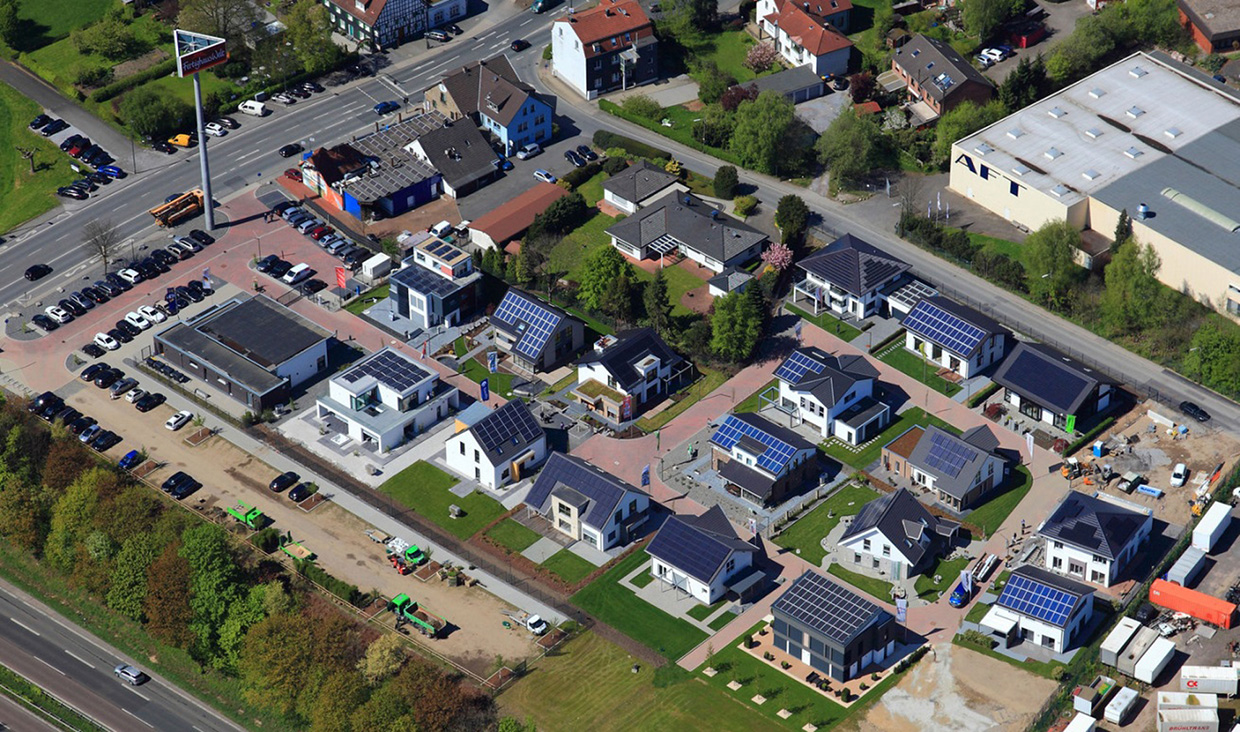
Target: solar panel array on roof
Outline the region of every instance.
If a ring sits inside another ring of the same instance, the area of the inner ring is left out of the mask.
[[[477,423],[471,428],[485,449],[502,455],[509,443],[518,446],[534,441],[543,432],[521,400],[514,400],[497,409],[490,415]]]
[[[730,551],[724,543],[698,531],[677,517],[672,517],[664,523],[648,547],[648,553],[666,562],[703,582],[710,582]]]
[[[1064,626],[1079,600],[1076,596],[1024,576],[1014,574],[1010,576],[1007,584],[998,601],[1000,605],[1060,627]]]
[[[931,443],[931,447],[925,459],[927,466],[952,477],[957,477],[965,466],[976,453],[966,445],[945,434],[937,432],[931,432],[929,436]]]
[[[502,322],[514,324],[521,335],[514,347],[520,353],[535,360],[561,320],[557,313],[526,298],[508,293],[493,316]]]
[[[796,451],[792,445],[754,426],[740,420],[733,415],[729,415],[711,438],[712,442],[729,451],[743,438],[751,438],[766,448],[757,458],[757,466],[779,476]]]
[[[804,573],[774,604],[771,610],[785,615],[800,624],[817,631],[840,643],[846,642],[864,628],[882,610],[878,606],[855,593],[812,571]]]
[[[452,259],[460,255],[460,251],[452,245],[445,242],[429,248],[430,253],[438,257],[445,259]]]
[[[905,319],[904,324],[905,328],[940,344],[949,350],[961,354],[969,355],[987,335],[986,331],[945,310],[934,303],[923,300],[917,304]]]
[[[825,364],[798,351],[794,351],[778,368],[774,374],[776,378],[795,384],[799,383],[808,372],[821,373],[825,367]]]
[[[355,383],[367,376],[371,376],[380,382],[398,391],[403,391],[430,376],[429,372],[407,360],[397,353],[390,351],[381,351],[362,363],[347,371],[341,378],[348,383]]]

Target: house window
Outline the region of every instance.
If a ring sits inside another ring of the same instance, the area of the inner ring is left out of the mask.
[[[854,563],[859,564],[861,561],[861,554],[855,552],[854,555]]]
[[[871,543],[871,539],[863,539],[863,549],[868,552],[872,550]]]
[[[1047,648],[1053,648],[1055,644],[1055,641],[1053,637],[1048,635],[1042,635],[1042,645]]]
[[[617,523],[621,521],[622,516],[623,512],[622,510],[617,510],[614,515],[614,519],[613,520]]]
[[[607,540],[608,544],[612,543],[615,539],[617,533],[613,530],[607,534]]]
[[[459,450],[461,455],[465,455],[466,451],[464,442],[463,441],[457,444],[459,444]]]
[[[891,549],[890,545],[884,544],[882,553],[884,557],[890,557],[891,553]]]
[[[508,479],[510,474],[510,469],[506,468],[502,471],[501,478],[504,480]]]
[[[634,499],[630,501],[629,507],[629,511],[630,515],[636,512],[637,501]]]
[[[474,457],[475,463],[481,462],[480,461],[480,453],[476,448],[474,451]]]
[[[561,531],[566,532],[571,532],[571,524],[567,521],[560,519],[558,523],[558,527]]]
[[[1106,576],[1103,572],[1096,570],[1091,571],[1090,581],[1096,583],[1105,583],[1106,579]]]
[[[1052,562],[1052,568],[1054,569],[1061,570],[1063,565],[1063,561],[1062,557],[1053,557]]]
[[[880,568],[880,560],[877,558],[873,558],[872,562],[872,566],[875,570]]]
[[[1056,540],[1053,544],[1055,549],[1063,549],[1064,545],[1060,542]]]
[[[1093,562],[1103,564],[1107,563],[1107,559],[1099,555],[1095,554],[1091,557]]]
[[[572,513],[571,509],[563,503],[557,503],[557,511],[560,515],[567,516],[571,517]]]
[[[725,572],[730,573],[734,571],[735,567],[735,558],[730,558],[727,562],[725,566]]]

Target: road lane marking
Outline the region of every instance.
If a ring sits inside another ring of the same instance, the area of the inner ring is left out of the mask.
[[[96,667],[90,663],[75,654],[66,648],[65,652],[71,657],[90,668],[94,670]]]
[[[67,675],[62,671],[46,661],[36,656],[31,656],[34,660],[38,661],[54,671],[55,671],[63,676]]]
[[[131,686],[126,686],[130,691],[136,695],[149,703],[151,701],[149,697],[147,697],[135,689]]]
[[[152,724],[142,719],[132,712],[127,709],[123,708],[122,709],[123,712],[130,715],[143,724],[152,729],[156,728]]]
[[[37,636],[41,636],[41,634],[33,629],[14,618],[10,617],[10,620],[15,624],[27,631]]]

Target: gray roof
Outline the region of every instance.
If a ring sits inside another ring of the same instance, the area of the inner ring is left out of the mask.
[[[1062,501],[1040,528],[1039,534],[1082,548],[1110,559],[1114,559],[1130,539],[1149,518],[1149,516],[1077,491],[1069,491]]]
[[[504,54],[500,54],[488,60],[471,62],[444,77],[441,82],[447,89],[457,107],[463,114],[472,115],[482,112],[506,127],[530,98],[546,103],[531,86],[522,82]]]
[[[1056,413],[1066,415],[1075,413],[1100,384],[1114,383],[1109,377],[1043,344],[1020,342],[993,374],[995,382]]]
[[[682,246],[699,252],[725,264],[754,245],[766,241],[767,236],[730,216],[719,212],[695,196],[672,192],[608,228],[605,232],[632,246],[645,246],[664,236],[670,236]]]
[[[479,130],[471,122],[446,123],[437,129],[425,133],[419,138],[420,146],[433,166],[442,175],[445,182],[454,189],[459,189],[496,173],[497,156]]]
[[[795,92],[815,86],[819,86],[819,96],[825,83],[809,66],[798,66],[775,73],[761,77],[745,84],[743,86],[756,89],[759,93],[766,90],[771,90],[783,95],[790,95]]]
[[[890,613],[856,593],[812,570],[807,570],[772,604],[771,611],[776,617],[818,634],[841,646],[846,646],[863,631],[871,626],[894,621]]]
[[[1177,5],[1193,22],[1204,30],[1216,47],[1219,45],[1220,41],[1240,35],[1240,6],[1233,0],[1178,0]]]
[[[441,298],[446,298],[467,284],[472,283],[476,278],[477,271],[459,281],[447,278],[416,263],[411,257],[404,261],[404,266],[390,277],[391,281],[401,284],[413,291],[423,295],[434,295]],[[390,296],[396,292],[394,288],[389,292]]]
[[[911,267],[907,263],[850,234],[845,234],[827,246],[798,262],[798,267],[856,296],[862,296],[881,286],[894,276],[904,273]]]
[[[627,201],[636,203],[658,193],[677,182],[678,178],[659,167],[644,160],[640,160],[619,173],[604,180],[602,185],[604,189]]]
[[[909,463],[930,474],[935,478],[935,488],[958,499],[963,499],[970,487],[974,484],[988,457],[993,454],[999,443],[994,434],[985,425],[980,425],[961,436],[954,435],[934,425],[928,425],[908,458]]]
[[[555,494],[579,507],[579,514],[586,525],[596,528],[605,526],[616,508],[629,493],[645,494],[636,488],[580,458],[562,453],[552,452],[524,501],[545,514],[550,508],[550,497]]]
[[[914,565],[918,564],[926,553],[935,546],[934,537],[948,536],[958,527],[958,523],[935,517],[906,489],[901,488],[871,501],[861,509],[841,538],[841,542],[875,528]],[[920,541],[922,534],[928,530],[932,535],[931,543],[923,545]]]
[[[264,368],[275,367],[330,337],[329,333],[307,319],[264,295],[257,295],[247,299],[235,298],[214,309],[205,312],[191,321],[195,329]]]
[[[213,339],[198,332],[185,322],[174,324],[156,334],[156,339],[202,363],[209,364],[213,369],[226,373],[231,380],[259,395],[269,392],[284,383],[285,379],[278,377],[232,350],[220,344]]]
[[[768,498],[772,492],[775,480],[753,469],[746,466],[739,460],[733,459],[721,465],[718,470],[719,476],[730,483],[740,486],[750,493],[763,499]],[[750,451],[760,454],[763,448],[759,445],[757,449],[749,448]]]
[[[497,408],[488,415],[473,424],[469,429],[487,455],[489,462],[494,466],[511,459],[539,441],[545,439],[545,433],[542,427],[537,423],[525,402],[520,399],[515,399]]]
[[[939,100],[945,100],[959,91],[967,81],[993,89],[993,84],[947,43],[916,33],[910,41],[895,51],[893,61],[906,71],[928,94]]]
[[[746,283],[753,279],[753,275],[743,270],[733,267],[729,267],[724,269],[721,273],[709,279],[706,283],[727,293],[732,292],[740,288]]]
[[[605,348],[601,353],[591,352],[580,360],[579,365],[598,363],[614,378],[625,391],[629,391],[642,380],[641,374],[636,370],[636,365],[648,356],[652,355],[660,359],[660,363],[674,368],[684,360],[681,356],[673,351],[653,329],[647,327],[625,332],[617,335],[617,342]]]
[[[398,122],[382,126],[380,130],[351,142],[351,146],[378,164],[367,173],[359,177],[341,182],[341,186],[362,203],[372,203],[393,193],[410,187],[435,176],[437,172],[428,164],[405,150],[405,147],[425,133],[443,126],[444,116],[437,112],[412,115]]]
[[[776,371],[776,375],[796,390],[810,393],[826,407],[831,408],[859,381],[878,378],[879,371],[862,356],[845,354],[837,357],[813,346],[805,346],[795,350]],[[783,366],[806,357],[822,367],[816,372],[810,369],[793,371],[794,378],[785,378],[780,372]]]
[[[686,573],[690,576],[704,583],[709,583],[724,566],[728,558],[737,552],[749,553],[759,551],[755,545],[739,537],[737,532],[719,506],[715,505],[699,516],[685,515],[674,515],[668,518],[646,548],[647,553]]]

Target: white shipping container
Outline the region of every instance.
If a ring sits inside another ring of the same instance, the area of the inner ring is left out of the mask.
[[[1107,706],[1104,712],[1104,720],[1121,726],[1140,695],[1134,689],[1126,687],[1120,689],[1115,696]]]
[[[1113,667],[1117,665],[1119,654],[1142,626],[1133,618],[1126,617],[1121,619],[1100,646],[1100,661],[1104,664]]]
[[[1192,708],[1218,708],[1218,698],[1216,694],[1208,693],[1201,693],[1165,692],[1159,691],[1157,695],[1156,702],[1159,710]]]
[[[365,260],[362,265],[362,274],[366,277],[372,279],[376,279],[386,275],[391,271],[392,267],[391,258],[386,254],[381,253]]]
[[[1065,727],[1064,732],[1093,732],[1096,728],[1096,721],[1091,717],[1085,714],[1078,713],[1076,717]]]
[[[1145,653],[1159,637],[1158,631],[1147,627],[1141,627],[1130,642],[1125,646],[1118,660],[1117,667],[1119,671],[1129,676],[1135,677],[1135,666]]]
[[[1133,677],[1142,682],[1152,684],[1174,656],[1175,650],[1175,643],[1168,639],[1159,637],[1150,647],[1137,663],[1134,668]]]
[[[1186,666],[1181,667],[1181,689],[1187,692],[1200,692],[1216,694],[1236,695],[1240,682],[1240,668],[1233,668],[1209,666]]]
[[[1231,505],[1215,502],[1207,511],[1201,520],[1193,530],[1191,545],[1209,553],[1228,527],[1231,519]]]
[[[1166,579],[1170,582],[1177,584],[1183,587],[1189,587],[1193,580],[1200,571],[1205,561],[1206,555],[1203,549],[1192,546],[1187,549],[1179,559],[1168,571]]]
[[[1174,710],[1159,710],[1158,715],[1158,732],[1219,732],[1219,721],[1217,709],[1176,709]]]

